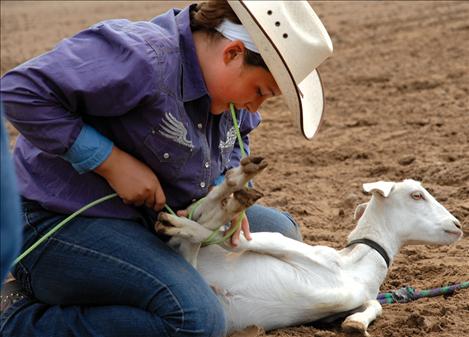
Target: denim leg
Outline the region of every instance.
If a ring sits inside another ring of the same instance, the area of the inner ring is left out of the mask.
[[[7,274],[10,269],[11,264],[18,253],[21,245],[21,222],[19,197],[16,185],[16,178],[9,151],[9,144],[7,135],[7,131],[4,125],[3,118],[3,105],[0,101],[0,284],[2,283]]]
[[[222,306],[207,284],[193,267],[165,244],[152,232],[136,222],[114,219],[80,217],[71,221],[23,260],[15,270],[15,275],[24,287],[37,301],[20,302],[2,315],[0,334],[4,336],[45,336],[50,337],[93,336],[212,336],[217,337],[225,335],[225,319]],[[64,217],[43,211],[26,212],[25,246],[29,246]]]
[[[256,204],[246,209],[246,214],[248,218],[251,232],[278,232],[287,237],[300,241],[302,241],[302,237],[299,224],[296,223],[289,213],[280,211],[274,208],[267,207]]]

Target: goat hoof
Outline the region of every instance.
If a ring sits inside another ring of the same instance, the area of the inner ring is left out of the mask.
[[[256,190],[252,189],[244,189],[234,192],[234,197],[240,204],[246,208],[251,206],[252,205],[259,199],[264,195],[260,192]]]
[[[166,234],[166,228],[165,226],[162,222],[158,221],[157,221],[154,226],[155,232],[158,234]]]
[[[246,157],[241,160],[242,168],[243,172],[247,174],[251,174],[260,172],[267,167],[267,162],[261,157]]]
[[[262,163],[263,161],[265,162],[263,157],[258,156],[256,157],[247,157],[247,158],[249,161],[250,162],[258,165]]]
[[[251,163],[256,165],[260,165],[262,166],[267,165],[267,163],[264,159],[264,158],[259,156],[255,157],[247,156],[249,157],[246,157],[242,158],[240,162],[242,166],[244,166]]]
[[[245,157],[240,160],[240,164],[243,166],[248,164],[251,163],[251,157]]]
[[[360,333],[364,336],[369,337],[369,333],[368,333],[365,325],[361,322],[353,320],[346,320],[341,324],[342,328],[345,332],[349,332],[351,333],[356,332]]]
[[[256,157],[262,159],[258,162],[256,161],[252,161],[259,166],[259,171],[261,171],[265,169],[268,165],[267,161],[260,157]]]
[[[176,227],[171,221],[170,215],[169,214],[164,212],[160,212],[158,215],[157,220],[154,225],[154,227],[155,231],[159,234],[168,234],[168,232],[169,228],[172,228]]]
[[[169,219],[169,214],[165,212],[159,212],[158,214],[157,221],[161,222],[166,221],[170,220]]]
[[[248,164],[246,164],[243,168],[244,173],[249,174],[256,173],[258,170],[258,166],[254,164],[250,163]]]

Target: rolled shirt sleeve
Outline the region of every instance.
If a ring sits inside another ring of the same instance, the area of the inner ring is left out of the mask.
[[[38,148],[45,152],[58,155],[71,162],[78,171],[82,172],[91,168],[110,153],[111,144],[86,127],[82,117],[86,115],[106,117],[123,115],[144,102],[155,93],[155,68],[152,63],[155,54],[141,35],[132,33],[137,27],[126,20],[112,20],[94,26],[60,43],[51,51],[35,58],[6,73],[1,80],[1,98],[5,106],[5,114],[10,121],[28,141]],[[98,147],[91,149],[89,139],[98,139]],[[87,148],[87,155],[83,157],[76,155],[83,148]],[[79,137],[79,144],[73,146]],[[145,26],[152,23],[140,23]]]
[[[112,152],[113,142],[89,125],[85,124],[75,141],[66,153],[61,157],[69,162],[78,173],[82,174],[94,169],[107,159]]]

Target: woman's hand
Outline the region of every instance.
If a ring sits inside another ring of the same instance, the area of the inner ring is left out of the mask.
[[[105,178],[110,185],[126,204],[131,204],[136,206],[140,206],[144,205],[157,211],[161,210],[164,206],[166,202],[165,196],[157,177],[151,169],[143,163],[127,153],[114,146],[110,156],[99,166],[93,171]]]
[[[247,240],[251,240],[252,239],[249,226],[249,222],[244,212],[240,213],[234,217],[231,221],[231,226],[226,230],[225,234],[238,224],[241,213],[243,217],[241,221],[241,225],[237,229],[232,235],[230,238],[230,242],[232,247],[237,247],[239,244],[240,232],[243,231],[244,236]]]

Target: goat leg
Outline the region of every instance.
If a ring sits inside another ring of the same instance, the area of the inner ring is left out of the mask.
[[[263,196],[262,192],[260,192],[254,189],[244,189],[234,192],[234,199],[238,202],[242,209],[245,209],[251,206],[259,199]]]
[[[232,188],[231,193],[237,190],[241,189],[252,179],[266,168],[268,164],[262,157],[244,157],[241,161],[239,166],[228,171],[225,177],[227,183],[226,185]]]
[[[238,246],[238,250],[247,250],[284,259],[286,258],[299,263],[310,263],[311,257],[315,255],[313,246],[306,245],[302,242],[284,236],[280,233],[272,232],[260,232],[256,233],[251,233],[252,240],[248,241],[242,236],[240,236],[240,241]]]
[[[211,231],[202,226],[196,222],[184,217],[175,216],[167,213],[161,212],[158,216],[158,220],[155,224],[155,232],[171,236],[171,238],[168,242],[169,246],[180,253],[184,258],[187,261],[195,268],[197,268],[197,258],[201,246],[201,242],[211,234]]]
[[[238,213],[255,203],[263,194],[253,189],[250,190],[244,189],[235,192],[233,197],[231,197],[226,201],[224,206],[217,210],[219,216],[211,219],[217,226],[207,226],[209,229],[196,222],[185,217],[181,217],[163,212],[159,213],[157,221],[154,226],[157,233],[185,239],[193,243],[199,243],[203,241],[212,234],[211,233],[210,229],[215,229],[228,220],[232,218]]]
[[[342,324],[342,328],[347,332],[360,332],[365,336],[369,336],[367,329],[370,323],[378,317],[382,312],[382,308],[380,303],[376,300],[368,300],[364,305],[365,307],[365,311],[355,313],[347,317]]]
[[[227,199],[236,191],[242,190],[247,183],[267,167],[267,163],[262,157],[246,157],[241,160],[239,167],[230,169],[225,175],[225,180],[219,185],[214,187],[195,211],[192,217],[205,226],[205,220],[213,217],[212,211]]]
[[[159,233],[174,237],[177,237],[185,239],[193,243],[199,243],[206,239],[212,232],[206,228],[202,226],[198,223],[187,218],[175,216],[164,212],[160,212],[158,216],[158,220],[155,225],[155,229],[157,233]]]
[[[253,189],[248,189],[244,188],[235,192],[230,196],[219,201],[215,199],[208,198],[203,200],[203,207],[204,205],[203,213],[200,214],[198,218],[193,217],[199,223],[206,228],[214,230],[227,223],[239,213],[254,204],[257,200],[263,196],[262,193]]]

